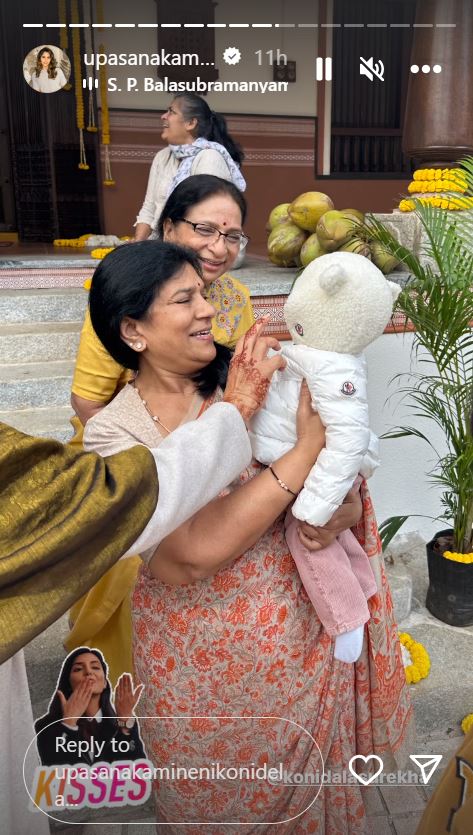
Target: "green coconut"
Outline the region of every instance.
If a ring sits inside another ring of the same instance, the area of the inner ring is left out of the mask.
[[[288,268],[289,267],[294,267],[298,266],[297,257],[293,259],[289,259],[282,257],[278,257],[272,253],[268,252],[268,257],[272,264],[278,267]]]
[[[316,232],[307,238],[300,251],[300,261],[302,266],[304,267],[317,258],[325,253],[325,252],[318,238]]]
[[[320,219],[317,225],[317,236],[324,249],[328,252],[335,251],[348,242],[356,233],[356,228],[357,222],[353,216],[347,215],[337,210],[332,210],[325,213]]]
[[[320,192],[307,192],[298,196],[288,207],[288,213],[292,221],[300,228],[310,232],[315,232],[318,222],[324,213],[334,208],[334,204],[328,195]]]
[[[266,226],[266,231],[269,232],[273,230],[279,223],[286,222],[290,222],[290,218],[288,214],[288,209],[291,203],[282,203],[273,208],[269,215],[268,220]]]
[[[352,253],[361,255],[371,260],[372,255],[371,250],[369,243],[361,238],[356,237],[350,240],[345,244],[339,248],[339,251],[352,252]]]
[[[344,215],[349,215],[354,217],[361,223],[365,222],[364,221],[365,217],[364,213],[359,210],[350,208],[346,209],[341,210]]]
[[[400,262],[391,254],[385,249],[381,242],[377,241],[373,241],[370,246],[371,248],[372,260],[379,269],[386,275],[393,271],[397,267]]]
[[[307,237],[306,233],[293,223],[287,222],[285,223],[279,223],[271,232],[268,238],[267,247],[270,260],[278,266],[291,266],[297,263],[296,259]]]

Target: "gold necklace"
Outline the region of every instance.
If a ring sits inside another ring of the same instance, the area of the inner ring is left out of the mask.
[[[154,422],[158,423],[166,432],[170,434],[172,430],[165,426],[157,415],[153,415],[145,399],[143,399],[138,388],[136,384],[136,377],[133,381],[133,385],[140,399],[146,410]]]

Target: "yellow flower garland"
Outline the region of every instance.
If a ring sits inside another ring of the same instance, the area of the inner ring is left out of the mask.
[[[88,123],[86,128],[87,132],[93,133],[98,131],[95,122],[94,97],[93,78],[93,69],[86,65],[85,70],[85,77],[87,81],[88,93]],[[88,24],[84,29],[84,49],[86,54],[90,54],[93,52],[92,47],[92,41],[91,30],[92,24],[90,4],[83,7],[84,23]]]
[[[445,179],[446,178],[457,179],[463,183],[465,182],[465,175],[463,170],[458,168],[453,168],[451,169],[447,168],[443,169],[438,168],[434,169],[417,169],[412,176],[415,181],[428,181]]]
[[[405,671],[406,681],[408,684],[415,683],[427,677],[430,671],[430,658],[424,646],[415,640],[407,633],[399,633],[400,642],[406,649],[410,657],[412,663],[405,667]]]
[[[105,177],[102,183],[107,186],[114,186],[115,182],[112,175],[109,155],[110,135],[110,124],[109,111],[107,97],[107,76],[105,68],[102,64],[99,69],[100,93],[101,111],[102,144],[104,147],[105,171]],[[99,52],[105,52],[105,48],[102,43],[99,48]]]
[[[466,186],[454,180],[443,179],[439,179],[435,181],[413,181],[409,184],[408,189],[409,193],[417,192],[418,193],[425,193],[446,192],[450,191],[464,193],[466,190]]]
[[[91,251],[91,257],[98,259],[101,259],[106,256],[109,252],[113,251],[116,247],[104,247],[100,248],[96,248]],[[122,241],[128,241],[132,240],[130,236],[121,236],[120,239]]]
[[[87,239],[96,233],[86,233],[78,238],[70,239],[56,239],[52,242],[54,246],[63,247],[75,247],[77,248],[84,247]]]
[[[473,552],[463,554],[455,552],[446,551],[443,553],[443,557],[450,560],[460,563],[467,564],[473,564]]]
[[[59,247],[69,247],[76,248],[85,247],[87,240],[91,237],[97,236],[97,233],[86,233],[77,238],[69,239],[56,239],[53,241],[53,245]],[[96,248],[91,251],[91,256],[95,258],[102,258],[106,254],[114,249],[116,247],[109,247],[107,248],[103,247],[101,248]],[[120,241],[127,241],[131,240],[131,236],[121,236]]]
[[[67,50],[68,46],[68,30],[66,18],[66,0],[58,0],[58,18],[60,23],[65,25],[60,27],[60,41],[59,45],[62,50]]]
[[[462,197],[454,198],[435,196],[430,197],[418,197],[419,202],[425,205],[430,205],[450,211],[463,210],[473,208],[473,197]],[[399,205],[400,211],[405,212],[413,211],[415,208],[415,202],[411,199],[402,199]]]
[[[74,26],[72,32],[73,59],[76,107],[76,121],[79,131],[80,161],[77,167],[82,170],[88,170],[89,166],[87,163],[83,136],[84,124],[84,107],[82,87],[80,44],[80,29]],[[71,0],[71,22],[76,24],[80,22],[79,17],[78,0]]]
[[[101,259],[103,258],[109,253],[115,249],[115,247],[110,247],[108,248],[97,248],[92,250],[90,254],[92,258],[97,259]]]
[[[467,184],[464,172],[458,168],[432,169],[419,169],[414,172],[413,179],[408,186],[408,192],[418,199],[420,203],[451,211],[465,210],[473,207],[473,198],[461,196],[467,191]],[[407,212],[414,211],[416,205],[414,199],[401,199],[399,206],[400,211]],[[458,197],[452,196],[452,192],[460,193]],[[429,196],[423,197],[424,194]]]

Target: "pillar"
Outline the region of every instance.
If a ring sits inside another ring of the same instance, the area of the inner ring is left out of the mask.
[[[416,24],[435,24],[428,28],[414,28],[411,64],[417,64],[420,69],[417,74],[409,73],[409,79],[403,133],[403,150],[409,156],[415,158],[416,166],[429,166],[450,164],[467,154],[473,154],[473,65],[471,55],[473,32],[473,0],[421,0],[417,1]],[[424,74],[420,68],[427,63],[431,68],[436,64],[442,67],[441,72]],[[454,23],[456,28],[437,28],[438,23]]]

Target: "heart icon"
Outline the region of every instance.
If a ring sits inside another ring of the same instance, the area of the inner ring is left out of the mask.
[[[359,782],[366,786],[373,782],[383,769],[383,761],[379,756],[372,754],[368,756],[356,755],[351,758],[348,764],[349,770],[355,778]],[[353,764],[357,760],[362,760],[365,765],[371,760],[375,760],[379,765],[377,770],[370,778],[366,778],[356,772]]]

